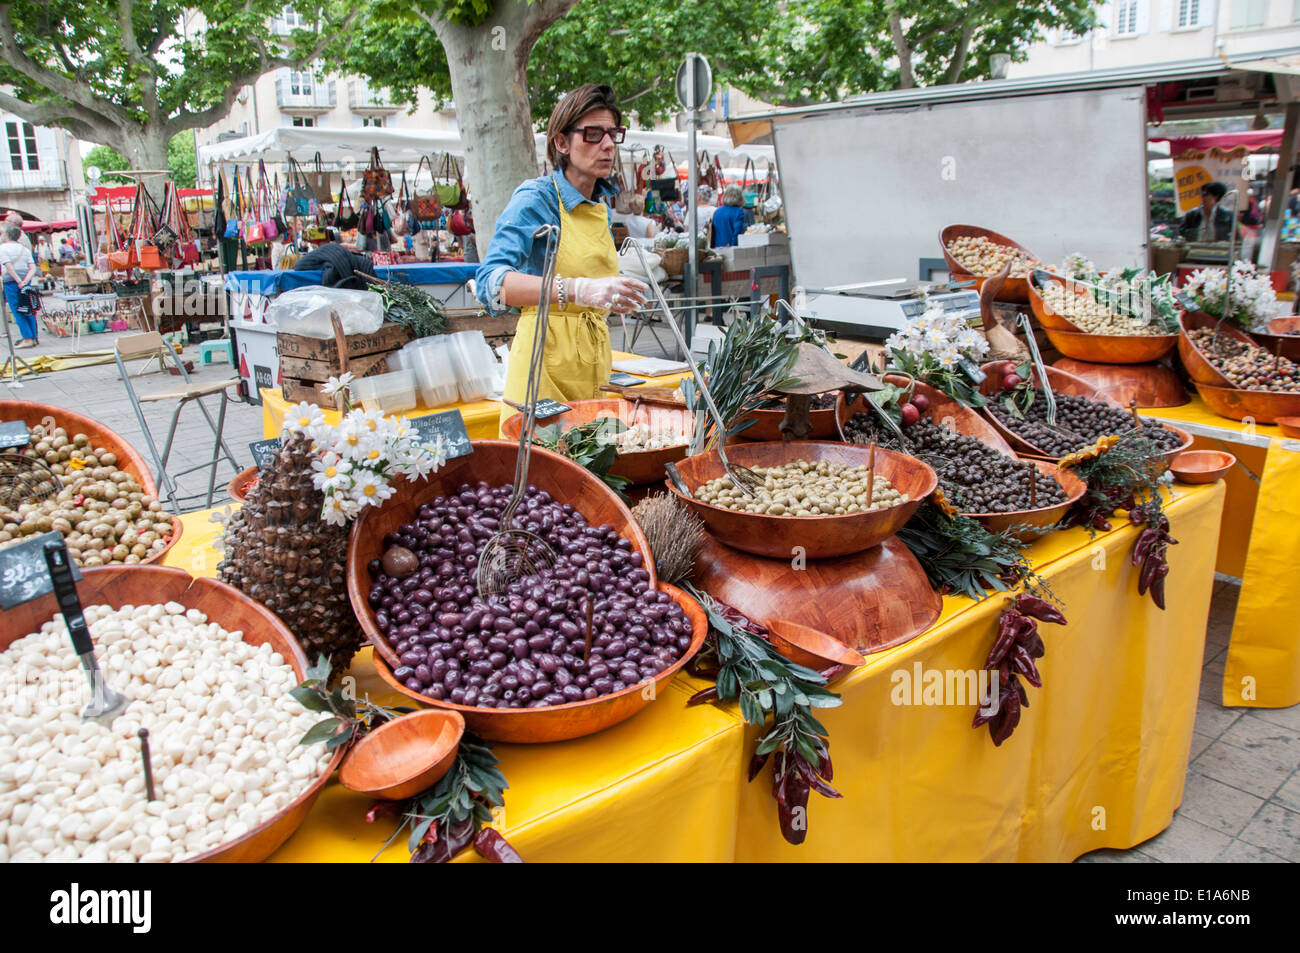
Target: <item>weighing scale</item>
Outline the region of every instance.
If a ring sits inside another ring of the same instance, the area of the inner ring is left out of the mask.
[[[946,313],[954,314],[966,323],[978,323],[980,316],[979,294],[972,281],[940,285],[895,279],[803,291],[796,294],[795,309],[800,315],[821,329],[870,339],[884,339],[912,319],[922,314],[928,305],[940,305]]]

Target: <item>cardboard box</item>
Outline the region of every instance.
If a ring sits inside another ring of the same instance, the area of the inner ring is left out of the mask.
[[[738,238],[738,247],[789,247],[789,237],[785,233],[777,232],[767,232],[763,233],[742,233]]]

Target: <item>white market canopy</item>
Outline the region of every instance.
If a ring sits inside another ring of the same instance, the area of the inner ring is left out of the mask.
[[[243,163],[259,160],[281,164],[291,156],[301,163],[310,162],[318,152],[325,163],[350,162],[360,168],[367,163],[371,147],[378,147],[385,165],[415,164],[422,157],[445,153],[463,157],[464,149],[459,133],[424,129],[394,129],[386,128],[338,129],[307,127],[278,127],[255,135],[206,144],[199,148],[197,158],[201,167],[211,163]],[[697,135],[697,148],[720,156],[725,164],[743,165],[746,157],[774,162],[774,150],[772,146],[754,145],[733,146],[727,136]],[[686,161],[687,135],[683,133],[629,130],[622,148],[627,151],[637,148],[651,150],[660,144],[680,163]],[[539,161],[545,157],[545,138],[540,133],[535,136]]]

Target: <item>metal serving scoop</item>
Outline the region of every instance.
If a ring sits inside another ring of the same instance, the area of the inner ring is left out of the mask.
[[[44,553],[59,607],[67,625],[73,644],[90,683],[91,700],[82,713],[83,720],[94,720],[109,724],[124,711],[129,702],[127,698],[108,687],[95,657],[94,648],[76,590],[66,546],[62,541],[46,543]]]

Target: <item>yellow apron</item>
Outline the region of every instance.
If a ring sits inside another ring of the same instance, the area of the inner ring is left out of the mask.
[[[562,402],[600,397],[599,387],[607,383],[612,369],[610,335],[605,320],[608,310],[582,309],[571,302],[563,310],[553,303],[550,310],[538,391],[539,399],[548,398]],[[566,277],[605,277],[619,274],[619,259],[609,231],[608,211],[602,203],[582,203],[572,212],[567,211],[560,196],[560,233],[555,274]],[[532,345],[537,316],[537,307],[523,307],[510,352],[504,398],[522,404],[526,393]],[[518,411],[503,402],[500,419],[501,424]]]

